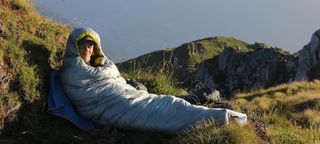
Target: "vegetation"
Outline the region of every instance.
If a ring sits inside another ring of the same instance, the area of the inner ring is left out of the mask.
[[[123,76],[129,79],[135,79],[140,82],[144,84],[148,89],[148,92],[153,93],[160,94],[179,95],[183,95],[187,93],[185,89],[179,88],[177,88],[175,84],[178,82],[173,76],[172,78],[172,74],[166,73],[158,73],[154,74],[150,69],[148,70],[143,70],[139,69],[141,70],[137,70],[126,73],[122,73]]]
[[[33,4],[28,0],[0,0],[0,65],[3,70],[12,76],[6,81],[10,85],[0,92],[0,126],[1,128],[0,143],[70,143],[79,141],[76,137],[80,137],[84,143],[88,143],[88,135],[62,120],[54,117],[49,117],[45,109],[46,105],[47,87],[50,69],[56,68],[61,65],[61,58],[66,41],[67,36],[70,30],[67,26],[55,23],[54,21],[44,18],[33,10]]]
[[[320,90],[319,91],[320,84],[320,80],[315,80],[311,82],[294,82],[290,84],[285,84],[267,89],[261,89],[250,92],[235,94],[233,99],[227,102],[236,110],[245,112],[250,117],[247,125],[241,127],[232,121],[229,125],[223,126],[215,124],[211,122],[202,123],[198,125],[196,130],[192,130],[182,133],[177,136],[169,136],[161,134],[150,134],[139,132],[130,132],[126,133],[126,137],[119,142],[124,143],[184,143],[191,144],[224,143],[292,143],[311,144],[320,142],[319,120],[320,96],[319,98]],[[214,104],[209,104],[208,107],[214,107]],[[138,136],[140,139],[136,139]]]
[[[127,72],[132,71],[138,69],[151,69],[151,71],[156,71],[160,70],[171,71],[173,76],[176,77],[180,81],[187,82],[189,77],[195,72],[196,72],[199,64],[207,60],[210,60],[215,58],[223,51],[225,47],[230,47],[236,49],[240,49],[244,51],[251,51],[255,49],[262,48],[267,48],[268,46],[264,44],[260,43],[256,43],[252,45],[234,38],[230,37],[212,37],[198,40],[188,43],[183,44],[176,48],[167,48],[163,50],[157,51],[137,57],[137,58],[129,60],[125,62],[118,64],[119,70]]]
[[[319,95],[320,93],[320,80],[315,80],[311,82],[294,82],[290,84],[285,84],[274,87],[267,89],[263,89],[255,91],[248,93],[240,93],[235,96],[235,100],[238,101],[242,105],[246,106],[247,112],[254,114],[264,121],[267,126],[267,130],[274,143],[320,143],[320,130],[319,132],[320,124],[320,115],[319,117],[320,99]]]
[[[13,77],[8,77],[9,86],[0,88],[0,143],[98,143],[100,138],[90,132],[80,130],[64,120],[46,114],[46,102],[49,73],[51,69],[59,69],[62,63],[63,51],[70,28],[66,26],[47,19],[34,12],[32,3],[27,0],[0,0],[0,65],[3,71]],[[196,129],[192,129],[178,135],[167,135],[159,133],[148,133],[133,131],[125,131],[123,136],[118,139],[117,143],[228,143],[320,143],[320,118],[319,114],[320,106],[320,80],[315,80],[311,82],[296,82],[281,85],[267,89],[261,89],[248,92],[235,94],[230,101],[226,102],[233,109],[247,113],[249,117],[249,123],[242,127],[231,121],[229,125],[222,126],[209,121],[198,125]],[[176,85],[180,80],[176,78],[177,68],[184,62],[189,73],[194,71],[198,63],[207,59],[213,58],[223,51],[224,46],[249,50],[269,47],[264,44],[258,43],[251,45],[233,38],[215,37],[195,41],[181,46],[175,49],[168,49],[142,56],[130,62],[119,64],[120,68],[127,66],[132,69],[121,74],[128,78],[135,78],[146,85],[150,92],[177,95],[185,95],[187,90]],[[210,103],[208,107],[216,107],[216,103]]]

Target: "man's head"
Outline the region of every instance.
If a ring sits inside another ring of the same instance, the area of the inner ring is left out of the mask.
[[[85,36],[85,37],[79,40],[78,44],[80,55],[84,61],[88,64],[90,63],[90,59],[94,49],[95,43],[91,37],[87,36]]]

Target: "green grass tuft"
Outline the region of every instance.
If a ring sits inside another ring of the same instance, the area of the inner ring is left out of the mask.
[[[38,90],[38,86],[40,81],[35,72],[35,68],[34,67],[30,67],[23,65],[21,65],[19,70],[18,73],[18,80],[20,85],[20,89],[23,91],[24,97],[23,99],[28,102],[32,102],[39,99],[40,93]]]
[[[149,70],[138,70],[127,73],[122,73],[123,76],[130,79],[134,79],[133,78],[142,83],[147,87],[149,92],[152,93],[160,94],[175,95],[183,95],[187,92],[184,89],[178,88],[174,85],[178,82],[171,76],[173,75],[168,75],[164,73],[155,73]]]

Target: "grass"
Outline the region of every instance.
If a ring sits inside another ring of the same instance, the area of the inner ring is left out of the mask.
[[[35,72],[34,73],[35,69],[34,67],[29,67],[25,65],[22,65],[19,70],[18,73],[19,89],[21,89],[23,93],[24,97],[23,100],[27,101],[28,102],[32,102],[36,100],[39,100],[40,93],[38,90],[38,86],[40,81]]]
[[[177,80],[172,77],[172,75],[169,75],[165,73],[158,73],[156,74],[149,70],[137,70],[127,73],[122,73],[123,76],[128,78],[129,79],[133,79],[133,78],[142,83],[148,88],[148,92],[153,93],[159,94],[176,95],[183,95],[186,93],[185,89],[179,88],[176,87]]]
[[[187,133],[180,134],[176,139],[172,140],[173,143],[190,144],[204,144],[215,143],[219,144],[226,143],[230,144],[239,143],[244,144],[249,143],[256,144],[263,143],[260,138],[256,135],[254,128],[250,125],[247,125],[243,127],[238,127],[240,126],[233,122],[226,126],[225,126],[217,124],[210,124],[206,123],[201,125],[200,128],[194,131],[191,131]]]
[[[67,26],[55,23],[51,20],[44,18],[33,11],[33,4],[28,0],[0,0],[0,19],[4,27],[3,36],[0,40],[0,56],[2,64],[4,64],[8,71],[13,75],[13,79],[11,79],[9,88],[0,96],[0,125],[1,129],[0,142],[3,143],[88,143],[92,142],[89,135],[83,131],[81,131],[70,124],[61,119],[51,117],[45,112],[48,81],[50,69],[56,69],[61,67],[63,52],[61,52],[65,47],[66,40],[70,30]]]
[[[306,144],[319,143],[320,141],[319,137],[320,135],[319,131],[311,129],[303,128],[300,127],[293,124],[286,118],[278,115],[272,114],[273,115],[269,115],[265,116],[265,120],[269,123],[268,124],[267,130],[272,138],[274,143],[297,143]]]
[[[320,90],[319,92],[320,84],[320,80],[315,80],[311,82],[294,82],[290,84],[285,84],[274,87],[267,89],[262,89],[251,92],[245,93],[239,93],[235,95],[235,100],[239,101],[241,105],[245,106],[247,110],[248,109],[253,113],[259,113],[261,118],[267,123],[267,130],[271,137],[274,143],[320,143],[319,139],[320,133],[319,129],[320,127],[320,118],[319,114],[320,106]]]
[[[3,49],[0,49],[0,65],[3,61],[4,52]]]

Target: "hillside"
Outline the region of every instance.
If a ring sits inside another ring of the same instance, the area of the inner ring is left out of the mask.
[[[62,62],[66,40],[71,28],[65,25],[57,23],[41,16],[33,10],[33,3],[27,0],[0,0],[0,139],[0,143],[97,143],[101,144],[108,143],[122,143],[126,144],[161,143],[245,143],[320,143],[320,121],[319,115],[320,101],[319,80],[295,82],[289,84],[271,85],[267,89],[259,88],[246,90],[246,92],[234,91],[229,100],[205,104],[209,107],[225,107],[247,113],[249,117],[249,124],[242,128],[231,121],[229,126],[224,126],[207,123],[199,125],[200,129],[196,131],[191,131],[177,135],[167,135],[159,133],[147,133],[135,131],[112,130],[106,129],[87,132],[77,128],[67,121],[47,114],[46,105],[48,90],[48,80],[51,69],[60,69]],[[272,60],[274,64],[281,63],[286,60],[294,60],[296,65],[300,65],[295,71],[300,71],[293,75],[299,79],[308,78],[304,80],[319,78],[317,57],[314,53],[319,45],[318,41],[312,41],[299,52],[299,58],[277,49],[271,48],[261,43],[249,44],[234,38],[217,37],[198,40],[184,44],[174,49],[168,49],[148,54],[119,65],[121,67],[127,65],[128,71],[122,73],[125,77],[136,78],[147,86],[150,92],[177,95],[185,95],[190,86],[179,87],[175,85],[190,75],[197,76],[204,76],[203,71],[211,75],[220,74],[215,72],[214,67],[219,59],[223,60],[232,54],[236,58],[243,58],[243,60],[233,59],[236,63],[230,63],[230,67],[222,67],[232,71],[237,68],[235,64],[247,65],[248,60],[243,56],[255,57],[257,52],[267,56],[276,54],[280,56]],[[306,67],[302,64],[307,62],[313,67]],[[312,40],[317,40],[317,32]],[[270,60],[261,62],[266,63],[270,64]],[[310,57],[309,53],[316,57]]]
[[[0,81],[0,129],[1,127],[0,143],[54,143],[76,142],[75,135],[87,137],[86,134],[61,120],[50,116],[46,112],[46,98],[48,90],[48,80],[51,69],[57,68],[61,65],[63,52],[68,34],[70,30],[67,26],[60,24],[54,22],[41,16],[33,10],[33,4],[27,0],[0,0]]]
[[[196,72],[200,63],[207,60],[215,57],[219,55],[223,51],[225,47],[231,47],[236,49],[240,49],[244,51],[252,51],[256,49],[269,47],[265,44],[260,43],[250,44],[232,37],[213,37],[209,38],[201,39],[186,43],[181,45],[176,48],[167,48],[163,50],[155,51],[124,62],[118,64],[120,70],[128,72],[134,70],[151,69],[152,71],[169,72],[175,71],[174,76],[178,77],[180,81],[188,81],[188,77],[192,74]]]
[[[121,70],[128,72],[138,70],[150,70],[168,74],[176,78],[176,85],[189,89],[199,84],[219,90],[226,98],[230,98],[235,91],[246,91],[261,88],[267,88],[292,81],[311,80],[320,78],[319,73],[320,55],[319,57],[320,46],[320,29],[313,34],[310,42],[301,49],[298,53],[292,54],[280,48],[269,47],[265,44],[260,43],[256,43],[252,45],[234,38],[218,37],[203,39],[184,44],[176,48],[162,50],[143,55],[134,59],[118,64]]]

